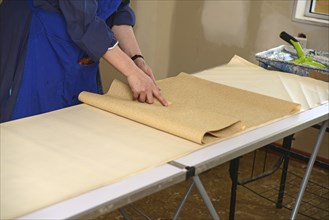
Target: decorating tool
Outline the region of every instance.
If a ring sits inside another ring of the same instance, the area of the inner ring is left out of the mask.
[[[283,31],[280,35],[280,38],[292,45],[295,49],[297,53],[298,58],[291,61],[292,62],[318,68],[327,69],[328,69],[326,66],[318,62],[314,61],[312,57],[306,57],[304,52],[298,40],[293,37],[287,33]]]

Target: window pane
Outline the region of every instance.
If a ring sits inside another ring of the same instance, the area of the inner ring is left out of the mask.
[[[328,14],[329,14],[329,0],[312,0],[312,7],[313,5],[315,6],[311,8],[313,9],[312,11],[313,13]]]
[[[305,16],[310,17],[327,20],[329,19],[329,0],[307,0],[306,5],[305,12]]]

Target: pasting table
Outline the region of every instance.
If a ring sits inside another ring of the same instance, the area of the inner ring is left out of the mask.
[[[188,177],[192,178],[207,206],[213,219],[219,219],[218,213],[214,209],[198,175],[203,172],[287,136],[316,124],[322,123],[322,128],[311,157],[315,158],[323,136],[323,131],[329,118],[328,93],[327,84],[314,80],[285,76],[267,72],[236,56],[228,65],[200,72],[194,75],[201,78],[302,104],[303,110],[296,114],[243,132],[216,143],[203,146],[84,104],[32,117],[6,123],[0,124],[1,138],[1,218],[36,219],[66,219],[97,215],[115,210],[146,196],[183,181]],[[313,164],[312,158],[308,167],[292,217],[298,212],[298,203],[302,198]],[[174,218],[180,214],[178,210]]]

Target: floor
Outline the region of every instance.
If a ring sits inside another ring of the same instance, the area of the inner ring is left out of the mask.
[[[251,220],[289,219],[291,214],[291,209],[294,203],[294,199],[298,191],[301,179],[307,165],[299,161],[290,160],[285,195],[283,202],[283,208],[277,209],[274,201],[276,201],[281,173],[281,168],[270,176],[242,186],[238,186],[235,219],[240,220],[253,219]],[[124,208],[132,219],[142,219],[163,220],[172,219],[174,213],[190,184],[189,180],[176,185],[140,200]],[[300,213],[297,217],[298,220],[313,219],[329,220],[329,171],[315,166],[312,172],[311,177],[300,208]],[[229,219],[230,195],[231,181],[229,175],[229,163],[226,163],[200,175],[201,180],[208,193],[211,200],[221,219]],[[269,170],[277,160],[279,156],[273,153],[267,153],[263,150],[259,150],[255,153],[251,153],[242,157],[240,161],[239,180],[241,180],[261,173],[265,170]],[[194,187],[185,204],[180,214],[178,219],[184,220],[195,219],[195,220],[212,219],[203,202],[199,193]],[[124,219],[118,210],[98,217],[93,220],[101,220]],[[266,159],[266,166],[264,166],[264,159]]]

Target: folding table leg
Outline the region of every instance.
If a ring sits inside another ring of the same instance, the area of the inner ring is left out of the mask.
[[[176,220],[178,217],[187,199],[193,188],[194,184],[194,183],[192,180],[191,183],[181,202],[178,208],[177,208],[173,218],[173,220]]]
[[[187,198],[191,192],[193,186],[196,186],[207,208],[213,220],[220,220],[220,219],[209,197],[198,175],[194,175],[193,177],[192,175],[192,182],[189,187],[187,191],[184,196],[182,201],[177,209],[173,218],[173,220],[176,220],[178,217],[182,208],[185,203]]]
[[[287,174],[288,170],[290,153],[289,155],[289,153],[291,149],[293,138],[294,134],[288,136],[283,139],[283,148],[287,150],[284,154],[284,159],[281,177],[279,189],[278,200],[277,198],[276,207],[278,208],[282,208],[284,194],[285,190]]]
[[[122,216],[123,216],[124,220],[132,220],[128,213],[126,212],[125,208],[119,208],[119,211]]]
[[[231,191],[230,208],[229,219],[232,220],[234,220],[235,216],[236,197],[236,192],[238,184],[238,173],[240,157],[239,157],[230,161],[230,166],[229,171],[232,183],[231,187]]]
[[[306,188],[310,175],[313,168],[314,163],[318,153],[318,151],[321,145],[328,123],[329,120],[328,120],[324,122],[323,122],[315,145],[312,152],[311,156],[309,160],[305,175],[304,176],[301,185],[299,193],[297,197],[295,205],[292,212],[291,219],[292,220],[296,219],[296,218],[301,201]]]
[[[211,215],[214,220],[218,220],[220,219],[209,197],[198,175],[196,175],[192,177],[195,184],[201,196]]]

